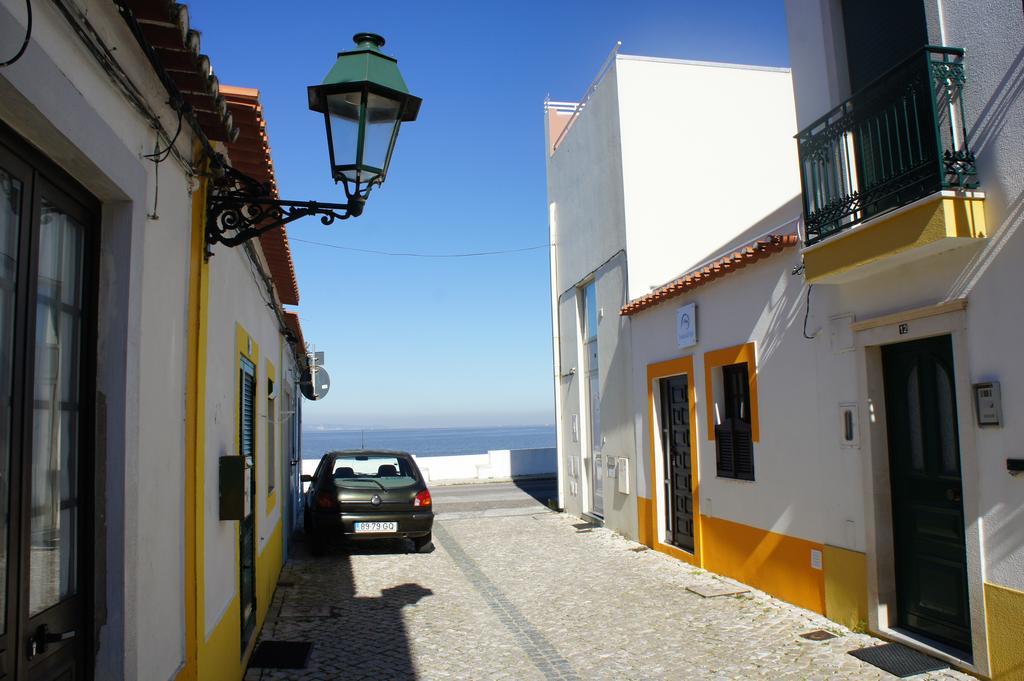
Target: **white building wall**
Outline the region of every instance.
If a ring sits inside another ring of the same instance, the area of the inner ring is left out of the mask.
[[[957,279],[958,288],[969,296],[968,337],[971,381],[1001,380],[1006,425],[998,429],[979,429],[976,434],[978,454],[987,579],[1024,592],[1024,480],[1007,475],[1005,458],[1022,456],[1019,442],[1024,441],[1024,365],[1020,360],[1020,349],[1024,340],[1024,323],[1018,313],[1024,251],[1024,150],[1020,144],[1024,136],[1024,72],[1020,36],[1024,34],[1024,13],[1016,3],[997,0],[980,0],[970,4],[941,1],[944,34],[947,44],[965,48],[968,76],[966,103],[970,144],[977,155],[979,180],[986,195],[985,210],[993,238]]]
[[[205,484],[204,492],[205,518],[203,545],[206,637],[210,635],[222,619],[231,602],[238,594],[238,521],[219,521],[219,457],[238,455],[237,407],[240,358],[236,338],[236,325],[241,325],[258,346],[256,390],[257,443],[256,448],[256,551],[262,552],[281,518],[281,479],[277,481],[276,502],[268,513],[267,484],[267,360],[274,364],[278,381],[284,375],[279,364],[283,340],[274,313],[269,308],[254,279],[254,266],[247,258],[243,246],[231,248],[217,246],[211,260],[208,311],[206,395]],[[282,429],[278,426],[276,452],[280,455]]]
[[[593,274],[602,315],[598,337],[602,457],[625,458],[633,472],[646,465],[636,457],[642,441],[631,389],[635,368],[630,359],[630,320],[616,314],[622,305],[701,261],[759,221],[769,230],[792,218],[790,203],[800,189],[794,142],[795,124],[790,76],[787,70],[635,57],[618,55],[548,162],[548,184],[554,252],[553,260],[559,354],[559,417],[563,503],[575,514],[585,510],[589,471],[580,457],[590,431],[579,334],[577,287]],[[618,494],[614,478],[604,477],[605,524],[630,537],[637,537],[636,492]]]
[[[632,457],[633,445],[632,421],[627,398],[616,386],[623,385],[628,371],[623,334],[626,327],[617,317],[617,310],[625,301],[627,278],[625,268],[622,180],[618,119],[618,100],[614,67],[605,75],[553,155],[548,157],[548,192],[551,233],[554,245],[552,285],[554,323],[559,346],[557,385],[561,413],[556,416],[560,447],[559,458],[563,504],[567,511],[580,516],[586,508],[585,500],[590,472],[584,473],[582,453],[591,429],[585,385],[578,310],[578,287],[592,278],[596,283],[598,307],[605,310],[598,329],[599,376],[602,388],[601,405],[601,429],[605,442],[597,447],[604,453]],[[630,536],[635,536],[635,501],[631,504],[615,497],[614,480],[603,479],[606,524]]]
[[[0,72],[0,118],[41,150],[102,202],[102,220],[97,397],[107,421],[99,423],[106,465],[99,482],[104,488],[103,509],[106,568],[96,578],[106,619],[99,632],[96,678],[172,679],[184,658],[183,548],[185,312],[187,293],[187,251],[191,229],[190,183],[183,169],[171,159],[160,165],[159,221],[148,219],[156,183],[153,164],[140,157],[153,151],[156,140],[151,126],[128,103],[82,44],[53,3],[33,3],[33,32],[29,48],[22,60]],[[116,53],[117,59],[170,130],[177,117],[166,105],[167,96],[113,4],[94,0],[79,3],[92,24]],[[24,2],[0,0],[0,45],[19,45],[24,35]],[[189,156],[193,137],[184,129],[177,146]]]
[[[555,272],[556,288],[552,295],[558,296],[568,288],[581,282],[601,265],[625,247],[622,167],[619,128],[617,81],[613,67],[599,85],[553,155],[548,158],[548,196],[552,228],[557,235]]]
[[[781,207],[800,191],[795,140],[796,128],[791,80],[789,70],[619,55],[616,62],[626,237],[629,266],[629,299],[637,298],[701,262],[734,237]]]
[[[1024,238],[1018,233],[1024,220],[1024,153],[1019,145],[1024,136],[1024,105],[1020,93],[1024,78],[1019,37],[1024,31],[1024,17],[1019,6],[998,0],[966,4],[946,1],[926,0],[927,15],[941,17],[941,27],[930,27],[946,45],[966,49],[967,84],[964,93],[969,143],[977,158],[979,188],[986,193],[985,208],[990,238],[976,247],[931,257],[915,264],[838,287],[823,287],[818,323],[831,314],[850,313],[861,319],[963,297],[968,298],[965,356],[970,382],[1001,381],[1005,422],[1001,428],[979,428],[972,422],[959,424],[974,440],[977,458],[964,464],[976,468],[978,489],[964,492],[977,498],[977,509],[965,508],[969,516],[977,512],[985,580],[1024,591],[1024,526],[1019,509],[1024,508],[1024,484],[1006,473],[1006,458],[1019,455],[1016,444],[1024,438],[1024,369],[1019,360],[1019,349],[1024,333],[1015,296],[1021,284],[1020,263],[1024,257]],[[837,0],[787,0],[786,4],[799,123],[803,128],[848,95],[841,20]]]
[[[633,316],[633,399],[642,418],[644,436],[642,494],[650,499],[655,476],[650,469],[650,427],[646,372],[649,364],[693,355],[696,416],[692,441],[697,445],[700,514],[811,541],[863,550],[863,541],[851,535],[847,520],[863,516],[860,483],[862,471],[858,453],[839,448],[838,411],[821,404],[815,373],[807,367],[828,368],[817,356],[823,343],[802,338],[806,287],[802,279],[790,272],[800,261],[798,249],[793,248]],[[760,440],[754,444],[755,482],[717,478],[715,444],[708,436],[704,353],[749,342],[755,342]],[[693,301],[697,306],[697,345],[680,350],[676,341],[676,309]],[[656,457],[662,457],[660,436],[656,438]]]

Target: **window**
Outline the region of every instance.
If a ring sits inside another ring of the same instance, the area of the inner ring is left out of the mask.
[[[239,433],[239,455],[255,458],[255,396],[256,390],[255,365],[243,355],[240,359],[240,367],[239,416],[240,420]]]
[[[585,349],[585,362],[591,434],[591,450],[600,450],[602,443],[601,437],[600,408],[599,359],[598,352],[598,321],[599,317],[595,281],[591,281],[582,288],[583,326],[583,338]]]
[[[267,440],[267,490],[268,494],[273,491],[276,485],[276,414],[275,384],[273,380],[268,379]]]
[[[296,416],[295,407],[291,391],[287,387],[286,381],[283,396],[284,413],[282,413],[281,420],[283,431],[282,435],[284,444],[282,448],[282,455],[287,454],[287,460],[294,463],[298,458],[296,448],[295,426]]]
[[[754,481],[753,441],[752,437],[750,391],[748,368],[746,363],[728,365],[721,367],[722,377],[723,397],[719,416],[720,422],[715,425],[717,472],[719,477]]]
[[[408,487],[416,484],[417,478],[410,462],[406,457],[387,454],[344,454],[336,456],[333,467],[333,476],[336,486],[362,489],[371,488],[386,490]]]
[[[584,338],[586,342],[596,340],[598,328],[598,312],[596,290],[596,282],[592,281],[585,286],[583,291],[585,316],[584,319]]]

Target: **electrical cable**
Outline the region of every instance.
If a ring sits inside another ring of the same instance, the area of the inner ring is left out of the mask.
[[[543,244],[532,246],[512,249],[462,253],[435,254],[408,252],[394,252],[343,246],[298,238],[289,236],[289,240],[318,246],[348,251],[385,256],[429,258],[463,258],[499,255],[517,253],[549,248],[549,244]]]
[[[147,154],[143,157],[154,161],[157,165],[168,158],[179,136],[182,129],[182,123],[183,113],[179,107],[178,112],[177,125],[176,130],[165,149],[156,151],[152,154]]]
[[[805,339],[812,340],[817,336],[815,335],[807,335],[807,325],[810,309],[811,292],[813,288],[814,284],[809,284],[807,291],[805,313],[802,332]]]
[[[146,98],[118,62],[113,53],[79,7],[69,0],[52,0],[83,44],[113,83],[122,93],[128,101],[165,139],[170,140],[171,136],[163,129],[158,116],[150,107]],[[191,161],[181,154],[175,147],[171,146],[170,153],[189,177],[195,174]],[[200,135],[201,142],[206,136]],[[189,116],[190,123],[193,118]]]
[[[0,63],[0,68],[6,67],[11,65],[18,61],[25,53],[29,44],[32,32],[32,28],[33,22],[31,0],[26,0],[26,12],[27,16],[26,31],[23,43],[17,53],[10,59]]]

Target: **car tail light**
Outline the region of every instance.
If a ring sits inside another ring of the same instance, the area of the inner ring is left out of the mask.
[[[430,493],[428,489],[424,489],[417,494],[413,503],[414,507],[430,507],[432,502]]]
[[[315,497],[316,506],[321,509],[328,510],[337,510],[338,504],[336,496],[326,491],[320,491]]]

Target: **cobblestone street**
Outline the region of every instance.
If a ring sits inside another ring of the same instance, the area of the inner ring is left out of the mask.
[[[704,599],[687,588],[734,584],[640,546],[602,528],[592,528],[571,517],[551,512],[514,484],[435,488],[435,551],[416,555],[402,541],[356,548],[351,556],[334,550],[324,558],[310,558],[301,547],[285,566],[260,640],[313,642],[312,652],[306,670],[249,669],[245,679],[563,679],[889,679],[895,678],[845,653],[882,641],[849,631],[825,618],[755,592]],[[838,636],[822,643],[801,639],[798,634],[822,627]],[[971,679],[949,670],[913,677],[917,679]],[[544,501],[546,488],[524,486],[527,491]]]

